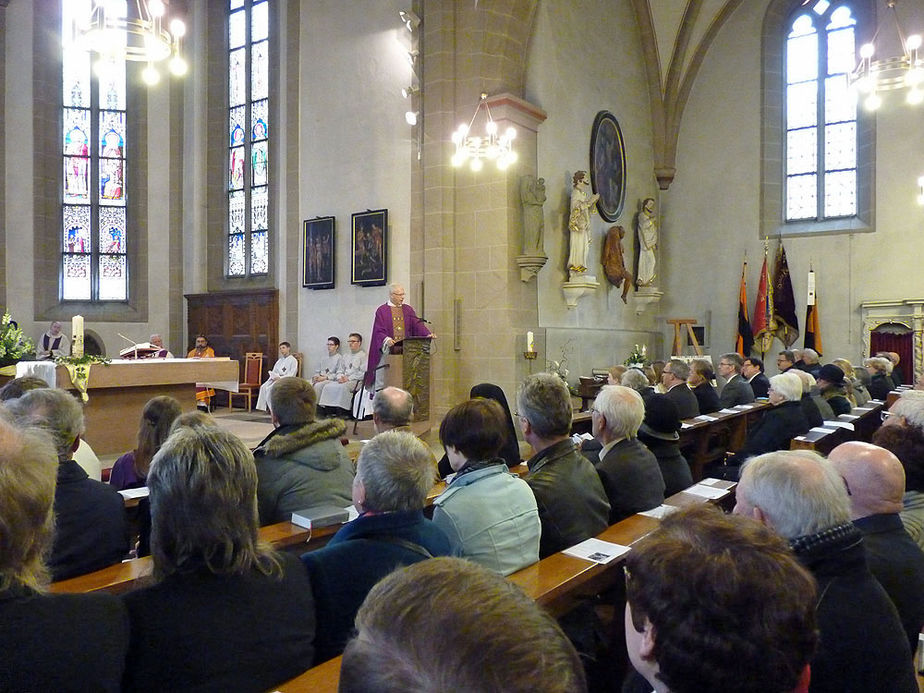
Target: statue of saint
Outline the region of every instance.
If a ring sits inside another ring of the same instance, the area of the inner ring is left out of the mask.
[[[523,217],[523,232],[522,255],[535,256],[541,256],[545,254],[543,245],[544,225],[543,205],[546,200],[545,182],[543,178],[536,179],[534,176],[528,175],[520,178],[520,195]]]
[[[624,253],[622,245],[622,240],[626,234],[623,226],[613,225],[607,232],[603,252],[603,266],[606,277],[615,287],[623,287],[621,298],[627,304],[627,294],[631,286],[632,280],[631,272],[626,269],[624,262]]]
[[[639,252],[639,257],[636,287],[649,286],[653,283],[656,276],[656,259],[655,252],[658,242],[658,223],[655,210],[655,202],[653,198],[646,198],[642,203],[637,219],[637,232]]]
[[[573,187],[570,204],[570,214],[568,227],[570,232],[570,250],[568,262],[568,267],[570,271],[582,273],[586,271],[586,253],[591,241],[590,234],[590,216],[594,205],[599,198],[599,194],[588,195],[586,190],[589,184],[586,171],[576,171],[573,176]]]

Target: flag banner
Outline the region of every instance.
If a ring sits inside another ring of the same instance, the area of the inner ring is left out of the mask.
[[[774,317],[776,323],[775,334],[788,349],[799,338],[799,329],[792,283],[785,251],[782,242],[780,242],[777,254],[773,286],[773,297],[772,301]]]
[[[815,287],[815,272],[810,270],[808,276],[808,287],[805,325],[804,348],[813,348],[821,357],[823,354],[823,350],[818,318],[818,302]]]
[[[762,355],[770,351],[775,334],[776,326],[773,310],[773,286],[770,280],[767,262],[767,248],[765,244],[765,254],[760,279],[754,313],[753,332],[756,347]]]
[[[748,314],[746,280],[747,262],[745,261],[743,265],[739,294],[738,317],[738,330],[736,340],[736,351],[742,356],[746,358],[750,356],[754,343],[753,335]]]

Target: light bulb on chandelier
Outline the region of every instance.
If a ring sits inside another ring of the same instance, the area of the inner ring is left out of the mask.
[[[512,148],[512,142],[516,136],[516,130],[509,126],[502,136],[498,136],[498,125],[493,119],[487,101],[487,94],[483,92],[469,125],[461,124],[452,136],[452,141],[456,148],[450,163],[455,167],[459,167],[468,162],[473,173],[482,170],[485,159],[493,160],[499,170],[505,170],[518,159]],[[483,105],[486,113],[485,136],[469,135],[475,120]]]

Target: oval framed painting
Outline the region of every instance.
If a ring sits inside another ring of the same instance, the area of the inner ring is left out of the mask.
[[[620,127],[614,116],[609,111],[600,111],[596,116],[592,128],[590,148],[590,170],[592,189],[599,194],[597,208],[602,218],[608,222],[615,222],[623,210],[625,197],[626,164],[624,142]]]

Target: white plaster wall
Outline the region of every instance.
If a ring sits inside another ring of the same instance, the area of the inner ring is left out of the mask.
[[[351,213],[368,210],[388,209],[388,281],[409,282],[410,175],[414,134],[403,118],[408,105],[399,91],[410,84],[411,70],[406,58],[408,35],[397,15],[408,4],[402,0],[304,0],[301,7],[299,104],[300,108],[300,219],[331,215],[336,216],[336,289],[319,291],[299,289],[299,320],[298,349],[306,355],[305,373],[310,373],[325,352],[326,336],[339,335],[346,351],[345,338],[350,331],[359,331],[368,343],[375,308],[386,300],[386,287],[358,287],[350,285]],[[408,302],[418,306],[420,299],[408,285]],[[295,335],[279,335],[291,340]]]
[[[677,176],[669,191],[662,195],[662,260],[666,260],[666,295],[661,309],[668,315],[702,318],[711,310],[713,354],[733,349],[737,325],[737,300],[742,259],[748,254],[749,309],[752,314],[763,251],[759,236],[760,154],[760,39],[765,3],[743,3],[719,33],[702,66],[684,114],[677,155]],[[875,219],[875,233],[786,238],[785,245],[793,282],[800,328],[804,329],[806,277],[811,263],[816,271],[824,362],[843,355],[856,364],[863,347],[859,303],[866,300],[916,298],[924,295],[924,277],[920,262],[924,224],[924,208],[915,204],[915,182],[924,172],[924,134],[921,127],[923,113],[889,99],[877,118]],[[902,16],[908,28],[924,28],[924,9],[907,6]],[[774,359],[768,356],[768,371],[775,372]],[[784,347],[776,340],[773,353]]]
[[[628,306],[621,303],[621,291],[608,283],[599,264],[606,230],[612,225],[595,214],[592,219],[593,245],[589,251],[590,269],[602,286],[592,295],[581,299],[576,309],[567,310],[560,285],[568,278],[565,266],[568,253],[567,223],[572,175],[575,170],[588,170],[591,129],[597,111],[611,111],[620,124],[626,147],[627,169],[625,207],[616,223],[627,229],[623,244],[628,267],[632,266],[635,246],[634,219],[639,199],[658,196],[653,170],[652,133],[648,92],[635,16],[628,0],[581,0],[574,2],[551,0],[539,3],[528,53],[525,98],[545,110],[549,117],[538,129],[538,175],[546,178],[547,198],[545,209],[545,250],[550,260],[538,276],[540,327],[547,329],[547,358],[559,360],[564,343],[573,338],[570,380],[589,372],[591,367],[604,367],[625,359],[634,343],[647,342],[651,349],[661,336],[655,331],[653,313],[636,316],[631,291]],[[600,330],[608,330],[608,337],[601,342]]]

